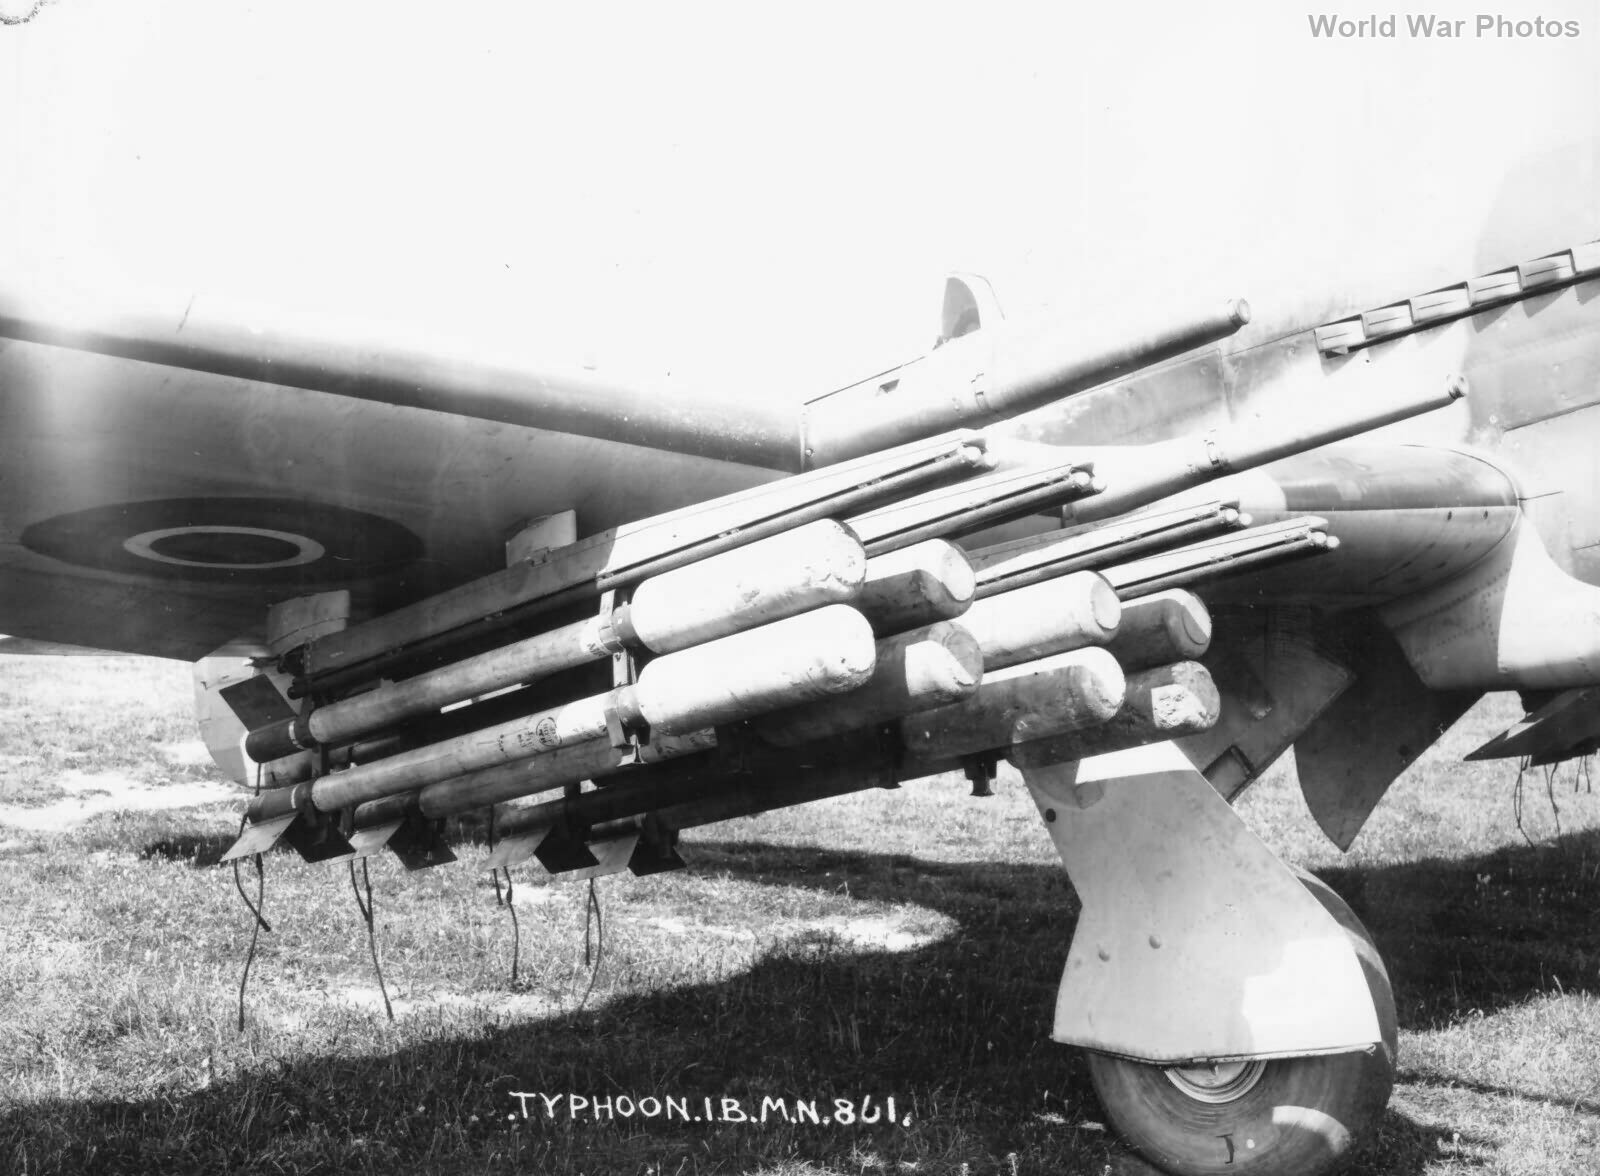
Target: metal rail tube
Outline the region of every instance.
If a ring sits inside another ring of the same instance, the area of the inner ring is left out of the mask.
[[[1103,493],[1063,507],[1063,519],[1070,524],[1108,519],[1217,478],[1256,467],[1450,405],[1466,394],[1466,381],[1458,375],[1446,376],[1438,387],[1396,396],[1369,397],[1328,409],[1328,401],[1319,402],[1317,415],[1302,414],[1290,419],[1231,426],[1145,446],[1089,447],[1073,451],[1094,464],[1107,488]]]
[[[1249,516],[1240,514],[1234,502],[1216,502],[1197,507],[1096,524],[1066,532],[1032,536],[972,552],[970,558],[978,582],[977,596],[981,598],[1078,571],[1091,570],[1180,545],[1223,531],[1251,524]]]

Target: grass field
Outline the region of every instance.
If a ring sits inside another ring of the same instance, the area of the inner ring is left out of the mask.
[[[238,806],[194,751],[187,668],[132,659],[0,658],[0,1172],[404,1172],[1131,1173],[1145,1170],[1106,1132],[1081,1059],[1045,1037],[1077,906],[1040,823],[1014,778],[985,801],[949,780],[874,792],[687,833],[687,872],[599,882],[604,944],[597,969],[585,963],[586,887],[516,875],[520,967],[511,979],[513,926],[472,843],[457,865],[407,875],[391,856],[372,859],[377,937],[398,1019],[386,1021],[348,873],[274,853],[266,862],[266,917],[238,1031],[237,990],[251,925],[229,869],[212,864],[238,827]],[[1559,835],[1543,775],[1528,775],[1521,833],[1513,820],[1514,767],[1459,764],[1459,754],[1516,716],[1508,699],[1489,699],[1394,789],[1348,857],[1324,842],[1281,771],[1251,790],[1240,809],[1275,849],[1324,876],[1367,921],[1394,975],[1402,1031],[1400,1080],[1382,1129],[1355,1166],[1360,1173],[1587,1175],[1600,1169],[1600,803],[1569,764],[1555,782]],[[767,1098],[831,1109],[839,1098],[872,1123],[726,1122],[722,1102],[754,1116]],[[687,1122],[710,1099],[716,1121]],[[591,1100],[574,1120],[569,1096]]]

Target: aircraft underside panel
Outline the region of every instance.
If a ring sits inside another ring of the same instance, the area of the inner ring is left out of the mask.
[[[1356,674],[1318,645],[1305,610],[1277,609],[1231,610],[1217,615],[1217,637],[1205,661],[1222,699],[1218,722],[1210,729],[1179,741],[1180,748],[1224,798],[1231,800],[1266,770],[1325,709],[1351,686]]]
[[[1308,725],[1294,742],[1296,770],[1302,793],[1314,818],[1329,838],[1346,851],[1392,783],[1482,696],[1479,690],[1429,691],[1388,631],[1371,613],[1363,611],[1345,618],[1339,628],[1344,656],[1353,671],[1353,683]]]
[[[1380,613],[1422,681],[1433,690],[1552,690],[1600,684],[1600,589],[1572,578],[1554,564],[1533,526],[1524,519],[1486,558],[1462,576],[1384,607]]]
[[[1600,482],[1600,467],[1593,444],[1574,444],[1575,439],[1600,437],[1600,404],[1568,409],[1555,406],[1557,414],[1507,431],[1502,449],[1523,473],[1524,510],[1538,529],[1558,567],[1587,583],[1600,584]],[[1600,396],[1600,381],[1593,392]]]
[[[187,659],[197,658],[235,637],[261,632],[269,605],[311,592],[350,588],[359,615],[387,609],[488,571],[503,562],[503,543],[525,520],[572,507],[585,534],[772,478],[763,470],[621,443],[464,418],[24,342],[0,344],[0,632]]]
[[[1323,517],[1341,545],[1331,558],[1264,571],[1245,579],[1219,582],[1207,596],[1212,601],[1314,605],[1334,609],[1387,602],[1455,578],[1484,559],[1512,529],[1520,515],[1517,485],[1508,472],[1485,455],[1461,448],[1410,444],[1382,445],[1356,443],[1332,446],[1220,481],[1208,490],[1232,497],[1260,524],[1307,513]]]

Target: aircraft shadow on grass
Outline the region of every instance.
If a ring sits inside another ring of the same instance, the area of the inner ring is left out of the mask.
[[[466,1131],[504,1131],[513,1091],[680,1094],[688,1099],[735,1097],[755,1106],[764,1094],[817,1099],[897,1092],[923,1121],[948,1113],[955,1123],[944,1159],[1004,1171],[1007,1152],[1044,1148],[1064,1170],[1141,1172],[1145,1167],[1110,1141],[1079,1054],[1046,1041],[1054,994],[1078,906],[1062,869],[1042,864],[929,862],[910,856],[714,841],[685,846],[693,868],[747,882],[848,893],[855,900],[916,904],[952,918],[955,930],[904,952],[817,938],[767,954],[748,969],[720,980],[615,997],[600,1008],[536,1020],[511,1032],[409,1046],[390,1054],[326,1056],[179,1096],[169,1094],[140,1104],[98,1103],[72,1109],[77,1122],[143,1123],[142,1138],[161,1137],[163,1120],[219,1124],[239,1160],[271,1150],[273,1132],[386,1130],[377,1119],[420,1147],[430,1114],[402,1116],[397,1099],[430,1108],[445,1091]],[[1600,936],[1591,916],[1600,901],[1599,830],[1534,847],[1511,844],[1486,855],[1321,871],[1370,928],[1394,978],[1402,1028],[1432,1030],[1515,1006],[1548,992],[1593,991]],[[632,1121],[606,1145],[613,1160],[633,1169],[690,1151],[739,1171],[742,1158],[757,1161],[764,1127]],[[1379,1136],[1355,1171],[1392,1176],[1422,1171],[1448,1147],[1492,1153],[1492,1144],[1450,1125],[1424,1125],[1391,1107]],[[893,1160],[894,1134],[882,1126],[852,1131],[796,1129],[788,1154],[855,1168],[863,1139]],[[530,1123],[524,1137],[549,1161],[583,1145],[594,1124]],[[146,853],[210,863],[221,849],[204,838],[151,844]],[[1555,1093],[1484,1087],[1478,1092],[1574,1107]],[[99,1167],[117,1171],[120,1135],[98,1136]],[[0,1112],[0,1138],[16,1138],[21,1124],[4,1121],[35,1110]],[[240,1133],[240,1101],[263,1107]],[[121,1166],[134,1171],[149,1158],[129,1154]],[[1600,1106],[1581,1101],[1575,1109],[1600,1115]]]

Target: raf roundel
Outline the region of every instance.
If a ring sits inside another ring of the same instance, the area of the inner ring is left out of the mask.
[[[185,580],[305,586],[347,582],[402,569],[418,557],[422,544],[406,527],[375,515],[343,507],[283,499],[211,498],[207,499],[168,499],[104,506],[53,517],[29,526],[20,537],[24,546],[38,554],[102,571]]]
[[[240,570],[265,570],[311,564],[323,558],[327,549],[314,539],[289,532],[255,527],[206,525],[162,528],[135,535],[123,541],[123,549],[136,556],[188,568]]]

